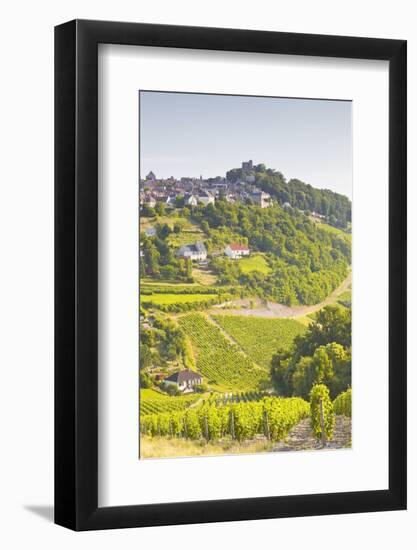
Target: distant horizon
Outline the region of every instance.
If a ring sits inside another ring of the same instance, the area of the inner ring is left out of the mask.
[[[286,180],[297,179],[317,189],[326,189],[352,198],[352,152],[351,101],[219,95],[172,92],[154,92],[140,91],[140,176],[143,180],[151,170],[160,179],[188,177],[207,179],[217,177],[225,177],[228,170],[241,167],[242,162],[252,160],[255,165],[262,164],[283,174]]]

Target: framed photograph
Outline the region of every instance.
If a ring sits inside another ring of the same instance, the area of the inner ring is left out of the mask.
[[[56,260],[55,391],[55,522],[75,530],[86,530],[406,509],[406,41],[396,40],[76,20],[55,28],[55,256]]]

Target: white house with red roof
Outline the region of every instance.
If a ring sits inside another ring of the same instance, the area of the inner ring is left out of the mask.
[[[234,243],[230,243],[225,249],[225,253],[229,258],[233,259],[237,259],[250,254],[250,249],[246,245]]]

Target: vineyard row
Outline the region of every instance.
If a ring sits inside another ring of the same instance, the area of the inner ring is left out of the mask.
[[[165,436],[195,439],[217,440],[227,436],[240,441],[252,438],[258,434],[266,436],[270,440],[277,441],[286,437],[290,430],[304,418],[308,417],[310,413],[309,403],[300,398],[265,397],[259,401],[252,401],[217,405],[213,402],[207,402],[198,408],[192,408],[185,411],[148,415],[141,418],[140,426],[142,434],[154,436]]]

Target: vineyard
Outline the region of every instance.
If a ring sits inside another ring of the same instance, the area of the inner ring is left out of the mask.
[[[147,282],[141,284],[140,291],[141,295],[160,294],[201,294],[205,295],[210,294],[219,295],[219,287],[213,286],[205,286],[194,284],[155,283]],[[237,292],[235,287],[223,286],[225,287],[221,287],[221,293],[226,293]]]
[[[207,402],[216,404],[216,406],[235,403],[257,401],[268,395],[267,392],[259,391],[247,391],[249,392],[225,393],[219,393],[211,395],[208,399],[203,401],[205,403]]]
[[[180,396],[168,396],[152,389],[140,389],[140,411],[141,415],[172,412],[184,410],[194,403],[199,399],[199,396],[195,394],[191,394]]]
[[[337,396],[333,403],[334,409],[336,415],[343,415],[351,418],[352,414],[352,391],[353,390],[349,389],[342,393]]]
[[[251,401],[228,404],[217,404],[212,400],[208,400],[201,406],[178,412],[144,415],[141,419],[140,427],[142,435],[165,436],[192,439],[204,439],[208,441],[215,441],[227,437],[241,441],[253,438],[257,435],[262,435],[272,441],[279,441],[285,438],[293,427],[309,415],[309,404],[301,398],[265,397],[258,401]]]
[[[306,327],[297,321],[290,319],[275,319],[245,316],[225,315],[219,315],[214,317],[215,321],[231,336],[252,359],[262,366],[269,367],[273,355],[279,348],[288,349],[296,336],[304,334]]]
[[[229,342],[218,327],[201,314],[195,313],[183,316],[178,319],[180,326],[191,341],[196,359],[197,370],[206,377],[209,384],[225,391],[235,389],[242,391],[257,390],[262,382],[267,378],[266,372],[255,366],[249,358],[241,352],[235,344]]]
[[[143,295],[141,301],[144,305],[148,304],[157,306],[164,305],[181,304],[186,303],[205,302],[211,300],[215,300],[219,298],[219,294],[199,294],[201,293],[193,294],[189,293],[185,294],[172,293],[170,294],[161,294]]]
[[[150,407],[143,409],[140,419],[141,442],[145,445],[141,450],[141,455],[145,458],[168,456],[182,456],[236,452],[264,452],[286,450],[312,450],[326,448],[334,449],[351,447],[351,390],[344,391],[332,402],[329,397],[328,387],[316,383],[311,391],[309,403],[298,397],[287,398],[272,396],[265,392],[253,391],[230,393],[214,393],[202,395],[193,402],[193,396],[170,398],[166,398],[153,390],[143,390],[142,398],[148,403],[153,401],[159,410],[150,412]],[[326,437],[323,441],[322,428],[325,430]]]

